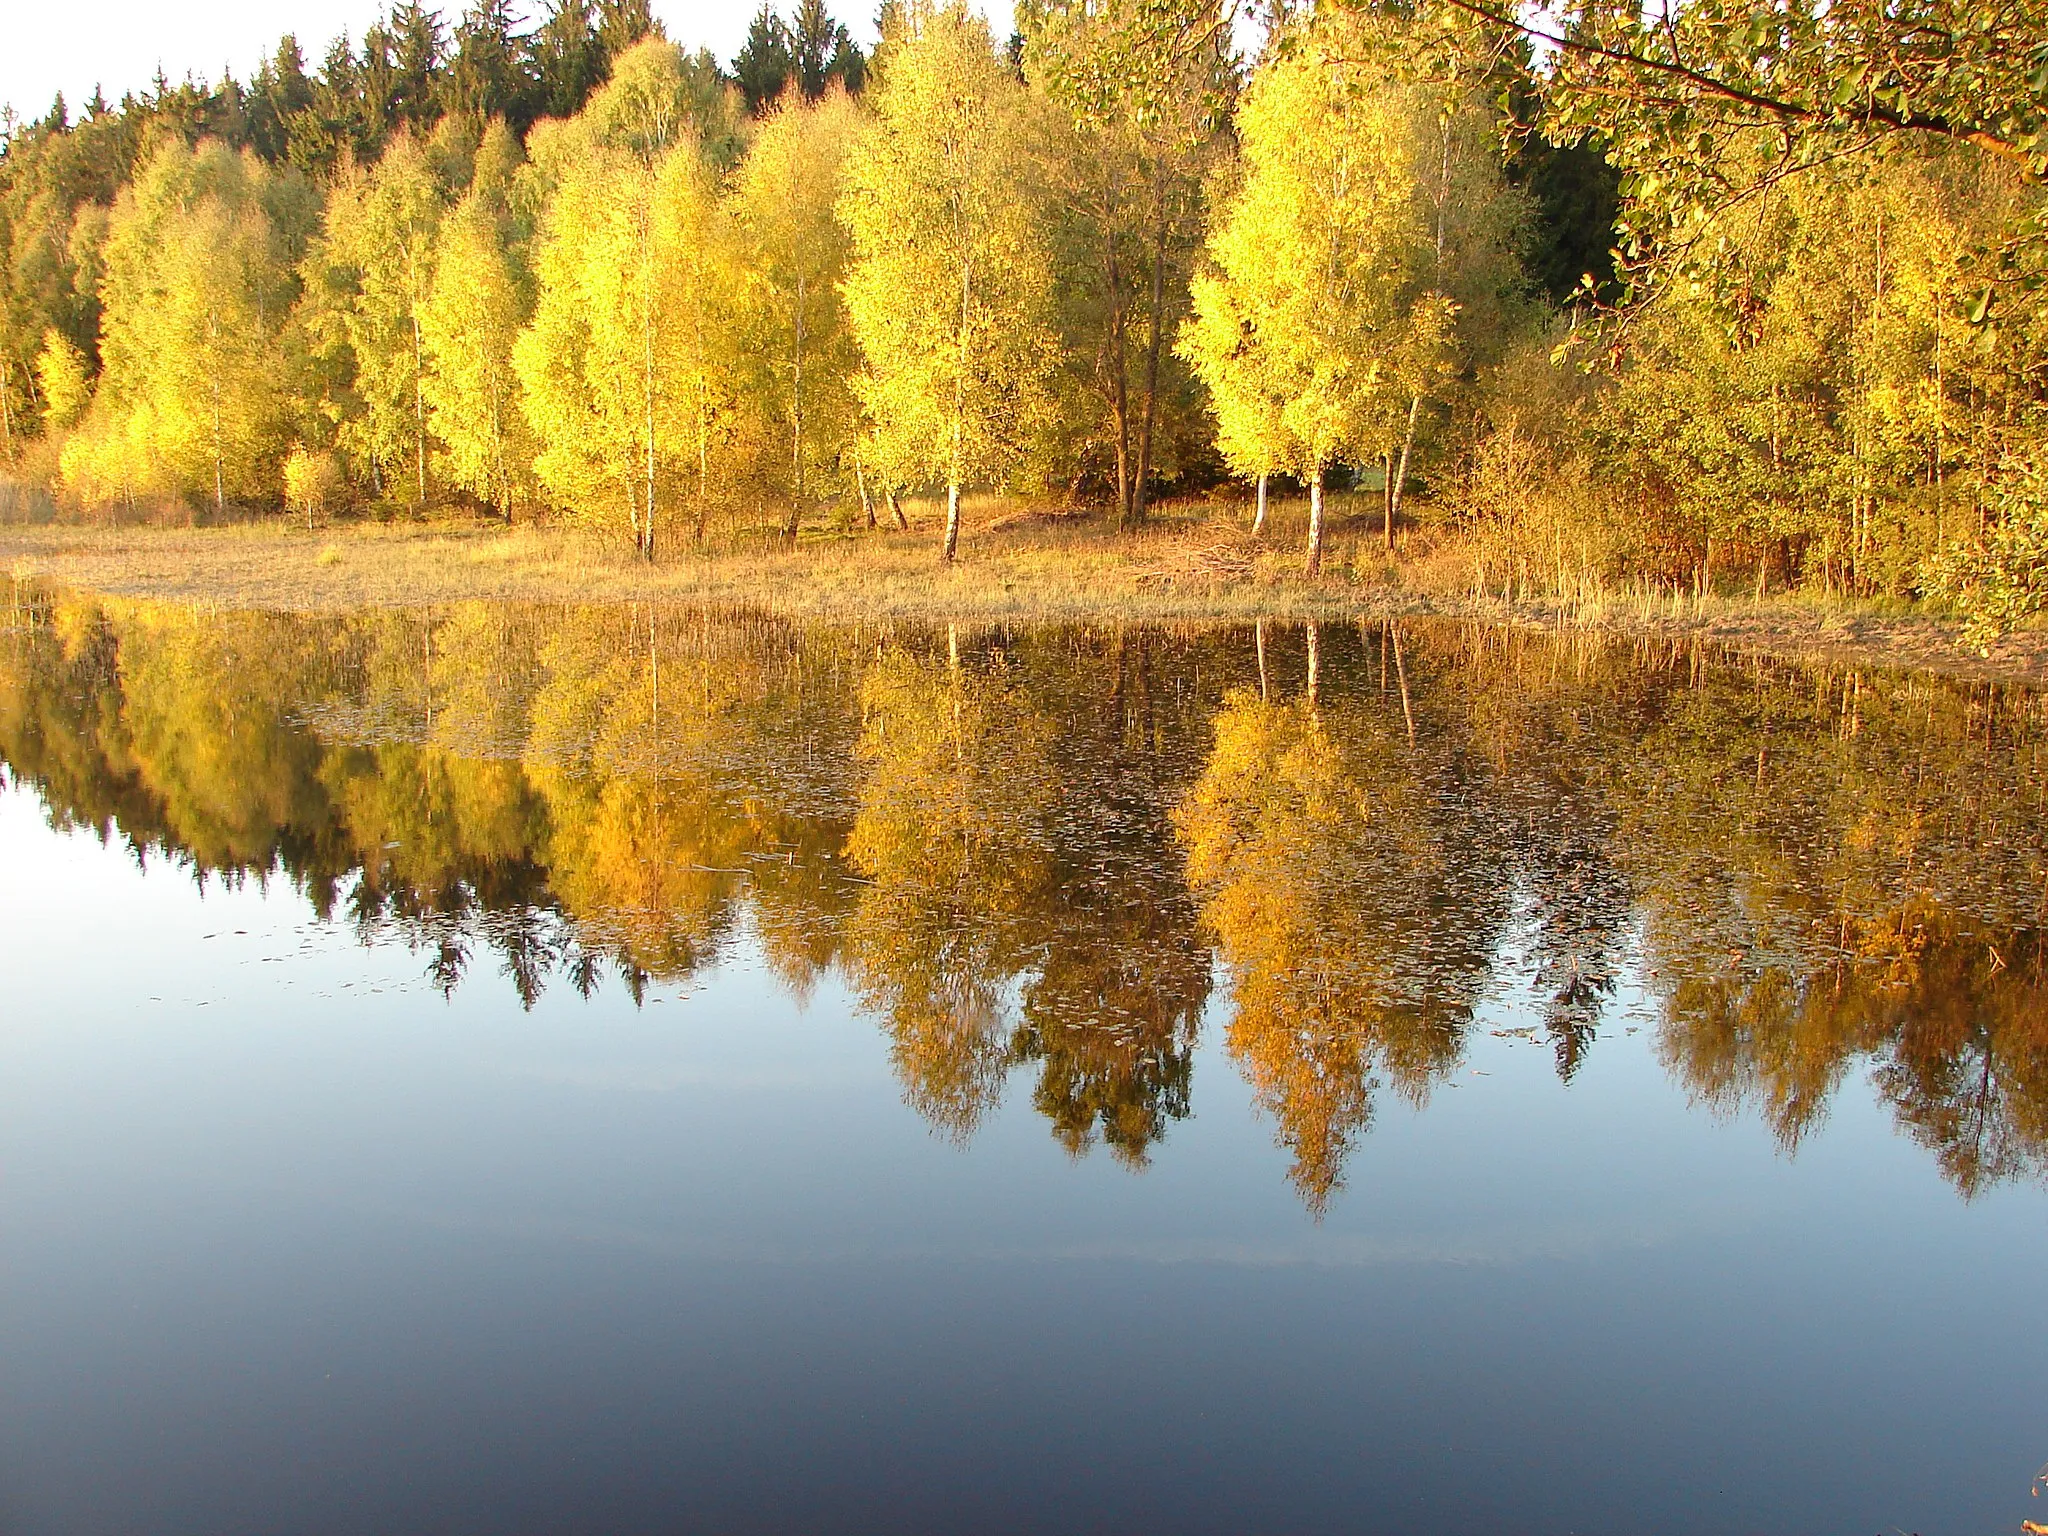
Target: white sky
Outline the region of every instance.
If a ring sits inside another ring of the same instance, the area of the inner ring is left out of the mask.
[[[195,0],[181,5],[159,0],[0,0],[0,100],[25,117],[42,116],[60,89],[75,113],[98,83],[109,102],[149,86],[159,66],[173,82],[191,74],[215,80],[226,65],[244,82],[285,31],[295,32],[310,69],[316,66],[331,39],[345,29],[355,41],[384,8],[382,0]],[[725,62],[739,46],[759,0],[654,0],[654,10],[674,40],[690,47],[708,46]],[[865,46],[872,40],[875,0],[839,0],[831,8]],[[1007,30],[1009,0],[985,0],[983,7]],[[463,0],[443,0],[440,8],[451,27]],[[525,0],[518,8],[530,17],[543,13],[542,0]]]

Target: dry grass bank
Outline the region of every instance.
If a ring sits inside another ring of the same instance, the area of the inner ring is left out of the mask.
[[[1375,508],[1346,509],[1340,497],[1324,577],[1312,581],[1300,574],[1300,508],[1278,506],[1266,538],[1253,542],[1235,505],[1172,507],[1141,534],[1119,537],[1103,518],[1054,515],[991,499],[972,504],[959,563],[948,569],[937,562],[933,507],[912,507],[913,531],[853,533],[807,527],[796,545],[753,537],[701,552],[676,543],[651,567],[615,543],[573,531],[482,524],[466,519],[306,528],[275,519],[208,528],[0,524],[0,560],[18,580],[33,576],[104,593],[293,612],[439,604],[473,600],[660,601],[703,606],[743,606],[796,616],[1003,620],[1344,620],[1430,613],[1532,625],[1700,636],[1735,650],[1812,656],[2048,685],[2048,630],[2009,635],[1981,655],[1961,648],[1955,623],[1929,614],[1789,596],[1688,598],[1611,592],[1570,604],[1475,598],[1461,547],[1421,532],[1405,535],[1395,558],[1382,551]]]

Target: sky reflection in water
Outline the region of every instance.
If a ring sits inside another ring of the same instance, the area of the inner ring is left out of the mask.
[[[1190,631],[819,629],[657,610],[524,608],[286,620],[38,597],[0,639],[0,921],[13,960],[0,1075],[1,1524],[8,1530],[935,1529],[2010,1529],[2048,1442],[2038,1318],[2048,1134],[2041,702],[2028,695],[1451,626]]]

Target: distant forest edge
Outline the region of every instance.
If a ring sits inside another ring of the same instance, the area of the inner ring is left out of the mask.
[[[872,58],[816,0],[786,19],[764,6],[730,68],[666,41],[643,0],[559,0],[528,30],[504,0],[482,0],[450,26],[414,0],[309,70],[289,35],[248,84],[189,82],[4,127],[0,174],[0,449],[17,509],[39,488],[70,516],[178,508],[383,516],[449,505],[613,528],[643,555],[748,529],[900,528],[906,492],[945,497],[944,558],[956,555],[961,492],[988,488],[1111,509],[1119,530],[1141,526],[1159,500],[1241,483],[1260,527],[1273,483],[1309,497],[1305,569],[1322,570],[1325,486],[1370,490],[1388,546],[1408,521],[1456,530],[1481,589],[1572,596],[1625,578],[1703,592],[1719,581],[1948,604],[1984,637],[2047,609],[2048,0],[1612,7],[1589,0],[1503,10],[1481,0],[1277,4],[1251,18],[1213,0],[1028,0],[1006,41],[960,4],[884,3]]]

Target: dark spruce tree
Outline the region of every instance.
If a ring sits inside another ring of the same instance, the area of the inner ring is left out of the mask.
[[[1496,58],[1487,80],[1509,119],[1512,139],[1503,169],[1508,180],[1525,191],[1533,205],[1534,218],[1523,261],[1533,285],[1554,304],[1562,306],[1584,296],[1589,282],[1593,299],[1605,305],[1621,296],[1613,252],[1620,205],[1620,175],[1594,141],[1562,146],[1545,135],[1541,94],[1526,43]]]
[[[854,94],[864,85],[867,60],[844,25],[833,19],[824,0],[798,0],[793,21],[785,21],[766,0],[751,21],[746,41],[734,59],[731,72],[752,113],[767,111],[793,83],[807,100],[816,101],[835,80]]]
[[[604,64],[595,27],[595,13],[590,0],[553,0],[545,20],[526,40],[540,115],[552,117],[573,117],[604,77]]]
[[[314,85],[304,70],[303,56],[294,35],[286,34],[280,41],[272,57],[261,63],[249,89],[247,106],[251,143],[258,153],[274,165],[290,161],[295,121],[313,105]]]
[[[440,18],[417,0],[403,0],[391,9],[388,31],[391,39],[392,74],[388,107],[389,120],[418,128],[429,126],[440,117],[442,104],[436,78],[444,57],[446,43]]]
[[[1594,144],[1559,146],[1533,130],[1520,143],[1506,165],[1509,179],[1527,192],[1534,206],[1534,229],[1524,259],[1531,278],[1553,304],[1563,305],[1583,296],[1590,280],[1592,298],[1605,305],[1619,301],[1621,288],[1613,256],[1620,205],[1620,175]]]
[[[733,61],[732,74],[745,99],[749,111],[759,115],[780,97],[794,71],[795,63],[790,28],[765,0],[751,21],[745,42]]]
[[[517,35],[510,0],[477,0],[456,25],[454,54],[442,74],[441,95],[444,108],[479,123],[501,116],[522,134],[538,114],[540,107],[538,85],[524,41]]]
[[[794,75],[806,99],[815,100],[822,96],[828,84],[837,79],[849,92],[857,93],[863,82],[866,61],[844,25],[831,18],[824,0],[798,0],[793,21],[788,30]]]
[[[652,15],[649,0],[597,0],[595,30],[602,66],[602,78],[609,78],[612,61],[641,40],[660,31]]]

